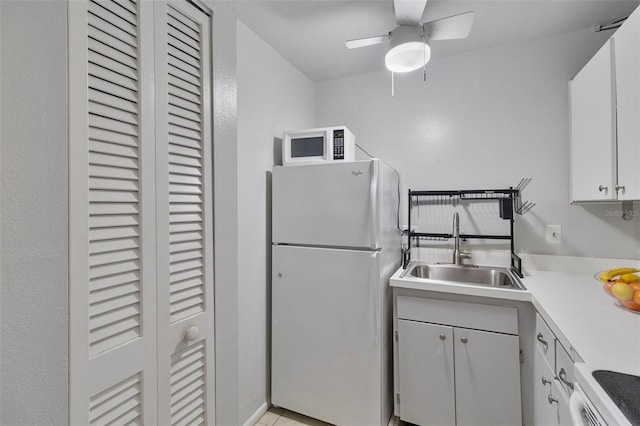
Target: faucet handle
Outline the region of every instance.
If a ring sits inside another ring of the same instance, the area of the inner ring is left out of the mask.
[[[463,251],[461,249],[460,254],[459,253],[461,259],[471,259],[471,253],[468,251]]]

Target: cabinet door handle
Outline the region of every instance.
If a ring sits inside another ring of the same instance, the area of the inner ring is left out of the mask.
[[[615,188],[616,192],[620,191],[621,189],[623,193],[624,194],[626,190],[625,187],[625,186],[616,185]]]
[[[558,378],[566,385],[572,390],[574,389],[574,384],[568,380],[567,379],[566,370],[565,372],[564,368],[561,368],[558,374]]]
[[[546,379],[543,375],[542,377],[542,384],[545,385],[553,383],[551,382],[553,381]]]
[[[444,334],[440,334],[439,336],[440,340],[444,340],[443,341],[446,339],[446,335]]]
[[[558,403],[558,400],[554,398],[553,398],[551,394],[548,395],[548,400],[549,404]]]
[[[461,340],[462,343],[465,344],[468,342],[468,338],[466,337],[462,337]]]
[[[599,185],[599,191],[602,192],[604,191],[605,193],[608,189],[608,187],[607,186]]]
[[[537,335],[537,339],[544,347],[545,352],[547,351],[548,347],[548,342],[544,340],[544,337],[542,333],[540,331]]]

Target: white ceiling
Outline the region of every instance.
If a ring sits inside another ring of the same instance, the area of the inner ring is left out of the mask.
[[[346,48],[344,42],[350,39],[386,34],[396,26],[394,17],[392,0],[240,0],[237,4],[238,18],[290,62],[315,82],[384,69],[385,45],[378,45],[352,50]],[[468,11],[475,11],[474,24],[468,39],[432,42],[432,58],[438,58],[505,44],[520,42],[606,24],[629,15],[640,2],[633,0],[429,0],[422,21],[429,21]]]

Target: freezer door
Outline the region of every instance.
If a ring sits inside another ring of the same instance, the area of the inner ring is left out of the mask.
[[[273,168],[273,196],[272,203],[273,243],[279,243],[341,247],[380,248],[380,159],[345,163],[335,163],[278,167]]]
[[[272,316],[272,404],[337,425],[365,426],[386,425],[390,414],[382,403],[384,398],[391,400],[390,390],[382,390],[383,374],[387,374],[381,356],[384,324],[381,315],[381,281],[379,277],[378,252],[283,246],[273,246]]]

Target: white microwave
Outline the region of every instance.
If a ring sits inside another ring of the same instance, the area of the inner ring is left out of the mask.
[[[285,132],[283,137],[282,154],[282,162],[283,166],[302,164],[307,164],[327,162],[347,162],[355,160],[355,136],[344,126],[336,126],[338,127],[320,128]]]

